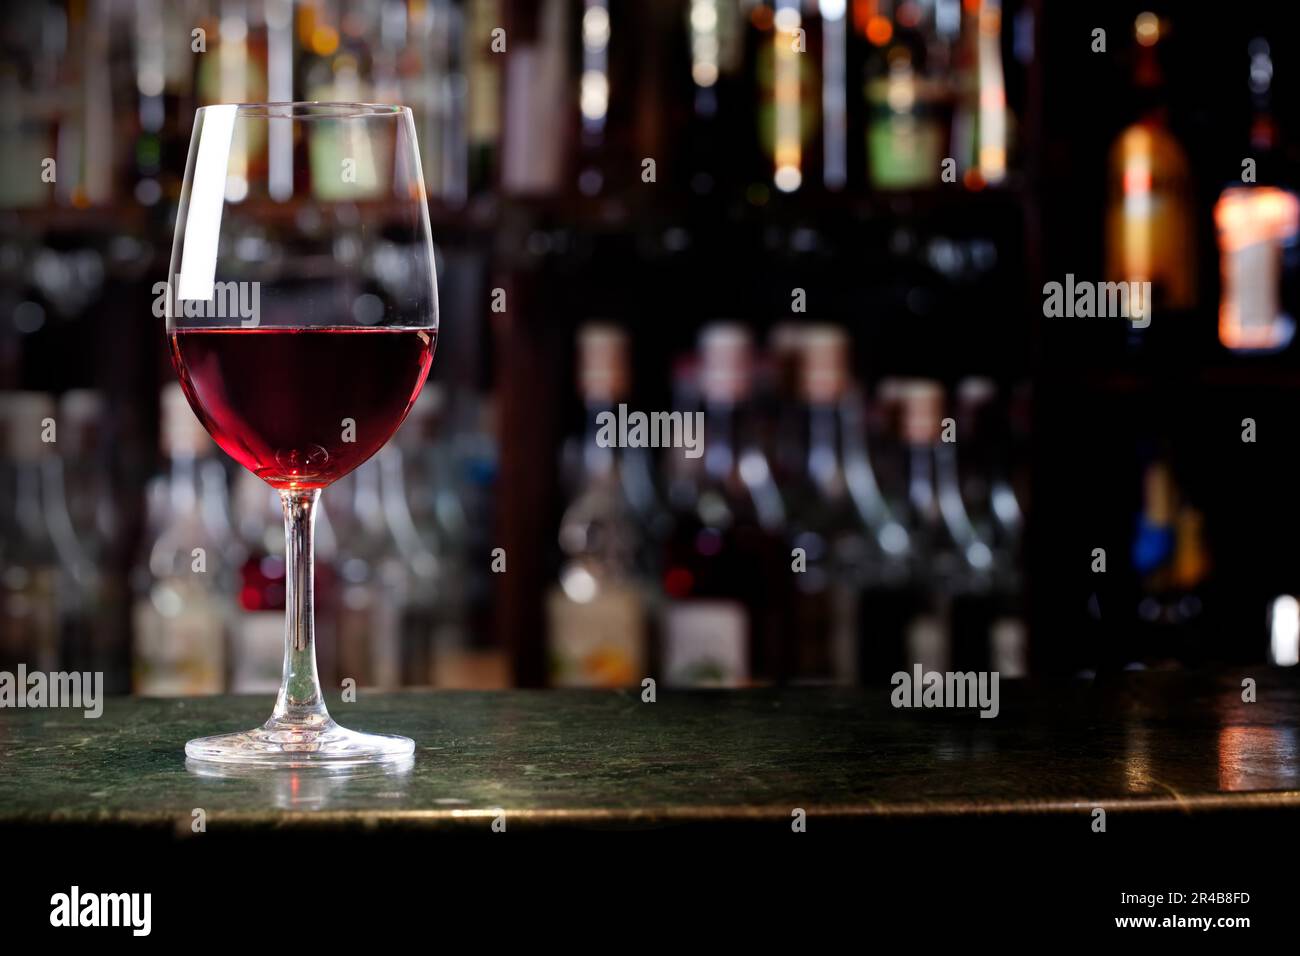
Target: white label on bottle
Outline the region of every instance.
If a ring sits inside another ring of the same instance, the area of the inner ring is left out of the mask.
[[[1227,254],[1227,267],[1230,273],[1229,285],[1236,297],[1238,320],[1244,332],[1257,333],[1272,326],[1279,314],[1278,298],[1280,259],[1279,249],[1275,241],[1263,240],[1245,244]]]
[[[670,604],[665,613],[664,656],[664,672],[667,685],[679,687],[702,686],[738,686],[748,680],[749,628],[744,606],[736,602],[699,600]]]
[[[557,589],[550,594],[548,602],[551,684],[563,687],[625,687],[635,685],[646,676],[644,601],[638,591],[626,586],[606,586],[589,602],[577,603]]]
[[[135,633],[133,686],[136,693],[147,696],[174,696],[221,693],[224,683],[224,632],[219,610],[211,603],[193,599],[175,616],[165,616],[156,609],[151,599],[147,598],[137,604],[134,614]]]
[[[908,660],[913,665],[920,664],[925,672],[935,671],[942,672],[948,670],[948,646],[946,630],[940,617],[932,615],[922,615],[914,619],[907,630],[906,645]]]
[[[1027,658],[1027,636],[1024,622],[1015,618],[1001,618],[994,622],[991,629],[991,645],[993,668],[1003,678],[1022,678],[1028,673]]]
[[[281,682],[285,644],[285,614],[281,611],[244,612],[238,619],[233,652],[234,656],[231,683],[231,693],[265,693],[277,691]]]

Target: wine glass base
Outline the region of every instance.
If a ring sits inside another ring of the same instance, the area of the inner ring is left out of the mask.
[[[414,750],[414,741],[402,736],[356,732],[340,726],[331,719],[315,726],[293,726],[271,721],[265,726],[247,731],[197,738],[186,743],[186,756],[194,761],[250,767],[283,768],[322,767],[337,768],[396,763],[411,760]]]

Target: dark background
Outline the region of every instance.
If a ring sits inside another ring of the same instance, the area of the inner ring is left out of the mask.
[[[898,195],[873,194],[866,185],[860,147],[850,148],[848,188],[832,196],[811,180],[797,194],[754,201],[750,187],[766,174],[754,140],[752,79],[744,72],[720,86],[720,121],[708,138],[693,129],[684,3],[612,2],[611,109],[605,142],[594,151],[582,143],[576,107],[557,110],[566,159],[564,182],[550,195],[522,197],[504,191],[489,161],[463,206],[432,205],[444,318],[432,379],[491,399],[498,456],[491,479],[492,514],[481,547],[503,545],[511,556],[511,573],[487,578],[476,621],[484,640],[504,649],[517,685],[544,682],[542,599],[557,566],[553,537],[564,502],[556,450],[582,419],[573,391],[573,333],[587,319],[613,319],[631,331],[635,407],[668,407],[671,363],[710,318],[739,318],[761,335],[788,312],[792,287],[807,289],[810,318],[840,322],[853,333],[856,374],[869,387],[887,375],[927,375],[952,384],[963,375],[991,374],[1007,391],[1029,383],[1033,397],[1027,460],[1029,532],[1025,558],[1033,671],[1060,674],[1125,665],[1147,639],[1163,661],[1264,660],[1268,602],[1295,589],[1300,512],[1289,485],[1298,364],[1294,349],[1269,357],[1236,358],[1217,342],[1218,259],[1210,211],[1221,188],[1239,175],[1251,111],[1245,80],[1248,39],[1264,34],[1273,48],[1273,114],[1279,118],[1283,180],[1293,179],[1297,161],[1295,37],[1277,4],[1007,3],[1002,45],[1014,142],[1007,184],[972,194],[958,186]],[[0,387],[52,391],[91,385],[106,390],[112,411],[103,447],[127,519],[123,561],[139,552],[142,484],[157,469],[157,392],[171,374],[150,293],[170,247],[170,203],[143,208],[126,195],[103,207],[0,209]],[[1160,43],[1170,124],[1190,157],[1196,194],[1199,303],[1188,313],[1159,317],[1136,345],[1123,324],[1041,319],[1042,282],[1102,271],[1107,149],[1120,129],[1135,118],[1130,80],[1133,16],[1146,7],[1168,15],[1173,28]],[[1145,637],[1129,611],[1139,585],[1128,561],[1141,489],[1140,452],[1154,446],[1168,452],[1186,497],[1204,513],[1212,570],[1201,624],[1189,635]],[[20,300],[41,296],[32,279],[33,254],[42,247],[67,252],[86,245],[104,251],[106,269],[92,300],[65,313],[51,307],[40,330],[21,334],[6,317]],[[928,266],[924,252],[933,239],[992,242],[996,265],[981,275],[954,282]],[[36,4],[22,4],[3,26],[6,69],[21,76]],[[537,30],[535,5],[509,1],[501,11],[514,49],[530,44]],[[575,171],[594,161],[607,183],[599,199],[578,194]],[[1107,549],[1109,572],[1103,579],[1088,570],[1095,547]],[[496,286],[508,290],[510,310],[494,316],[488,298]],[[657,157],[658,183],[639,182],[641,156]],[[1107,29],[1108,52],[1089,50],[1094,27]],[[1258,442],[1240,441],[1245,416],[1258,422]],[[693,187],[702,168],[714,178],[707,195]],[[193,101],[168,120],[187,130]],[[861,43],[850,51],[850,76],[861,70]],[[130,128],[129,104],[115,121]]]

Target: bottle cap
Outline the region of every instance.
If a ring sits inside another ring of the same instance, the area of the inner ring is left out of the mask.
[[[0,420],[6,429],[5,448],[16,461],[34,461],[50,453],[52,443],[44,441],[48,419],[53,420],[55,416],[55,403],[51,396],[37,392],[12,392],[0,394]],[[54,437],[58,435],[56,426]]]
[[[163,451],[169,456],[182,455],[201,455],[210,449],[211,439],[191,408],[179,384],[171,384],[163,388],[160,396],[161,414],[161,443]]]
[[[775,324],[771,329],[768,335],[768,350],[778,357],[789,356],[797,359],[802,351],[802,344],[807,326],[799,323],[786,321]]]
[[[792,322],[780,322],[773,326],[768,335],[767,344],[776,385],[783,395],[792,397],[799,392],[803,363],[802,346],[806,326]]]
[[[944,391],[940,383],[930,380],[914,379],[905,381],[899,385],[899,399],[901,407],[901,417],[900,428],[903,441],[907,444],[918,445],[934,444],[939,440],[944,408]]]
[[[805,329],[802,340],[803,364],[802,388],[805,400],[814,403],[824,403],[837,402],[843,395],[849,382],[849,339],[843,329],[833,325],[813,325]]]
[[[76,427],[93,425],[102,419],[105,405],[102,393],[93,389],[72,389],[65,393],[60,400],[60,414],[61,420]]]
[[[699,335],[699,351],[701,359],[701,390],[707,401],[722,403],[733,403],[746,399],[750,392],[753,368],[752,341],[749,331],[738,323],[716,323],[705,327]]]
[[[59,402],[59,426],[67,430],[74,453],[82,453],[90,451],[95,447],[100,427],[103,421],[105,404],[101,393],[92,389],[74,389],[64,393]]]
[[[981,376],[972,376],[963,379],[958,383],[957,390],[958,401],[966,405],[977,406],[986,404],[996,397],[996,386],[992,379]]]
[[[625,398],[628,391],[629,377],[626,333],[617,327],[602,323],[592,323],[582,327],[578,334],[578,388],[584,399],[590,402],[616,402]]]
[[[891,408],[897,405],[900,401],[902,390],[906,380],[897,376],[888,376],[880,380],[877,386],[877,399],[880,404]]]

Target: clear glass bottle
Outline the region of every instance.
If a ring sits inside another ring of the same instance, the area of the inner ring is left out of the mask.
[[[779,585],[786,580],[780,548],[785,509],[756,432],[752,405],[753,357],[749,332],[737,325],[721,324],[707,327],[700,336],[704,426],[703,467],[678,494],[674,531],[668,542],[662,580],[666,599],[662,637],[662,671],[667,684],[679,686],[739,686],[753,679],[775,680],[779,671]]]
[[[1009,404],[1000,397],[992,380],[974,376],[958,383],[956,410],[957,442],[941,447],[940,468],[941,488],[961,504],[959,524],[953,532],[967,558],[967,586],[954,612],[954,665],[959,669],[992,668],[1008,679],[1027,673],[1027,641],[1020,566],[1024,511],[1013,478],[1013,454]]]
[[[340,600],[338,651],[342,671],[364,685],[391,690],[401,685],[401,619],[408,599],[410,579],[398,545],[392,535],[384,513],[379,462],[372,458],[338,483],[332,519],[341,544],[338,559]]]
[[[60,400],[58,455],[47,456],[44,463],[46,521],[63,569],[64,586],[59,589],[63,668],[104,673],[105,688],[116,694],[129,691],[129,647],[127,639],[127,610],[126,577],[118,572],[119,524],[99,437],[103,434],[103,397],[96,391],[80,389],[67,392]]]
[[[455,674],[457,662],[469,654],[466,595],[466,515],[460,499],[445,435],[441,434],[445,407],[444,393],[436,384],[426,384],[401,431],[377,456],[381,477],[381,496],[385,519],[412,582],[400,616],[401,682],[408,686],[440,685]]]
[[[793,585],[788,618],[784,673],[787,680],[804,683],[852,683],[858,674],[856,624],[860,576],[871,552],[866,529],[851,494],[845,456],[842,405],[849,386],[849,340],[842,328],[821,325],[807,327],[802,340],[803,357],[801,386],[808,419],[805,470],[788,495],[789,515],[787,538]]]
[[[909,379],[891,382],[891,400],[897,403],[897,432],[905,464],[905,486],[891,503],[892,512],[906,531],[905,574],[864,598],[863,619],[864,655],[869,659],[864,675],[871,680],[887,679],[892,672],[919,664],[927,671],[945,671],[951,662],[952,603],[954,595],[969,585],[966,560],[959,538],[973,544],[973,532],[963,510],[943,441],[944,393],[939,382]]]
[[[178,384],[162,390],[162,450],[168,466],[149,494],[148,534],[142,562],[135,571],[136,598],[133,616],[133,689],[136,694],[162,696],[221,693],[226,687],[227,640],[231,611],[229,595],[234,574],[228,559],[234,548],[232,529],[219,518],[225,505],[210,502],[225,495],[224,473],[212,455],[215,446],[192,412]]]
[[[649,615],[646,581],[637,574],[637,554],[641,544],[639,522],[625,491],[621,448],[603,446],[599,439],[599,415],[613,410],[628,394],[627,339],[619,329],[593,324],[579,331],[579,385],[586,409],[586,433],[577,488],[561,519],[559,542],[563,556],[558,582],[547,597],[549,665],[552,685],[561,686],[631,686],[649,674]]]

